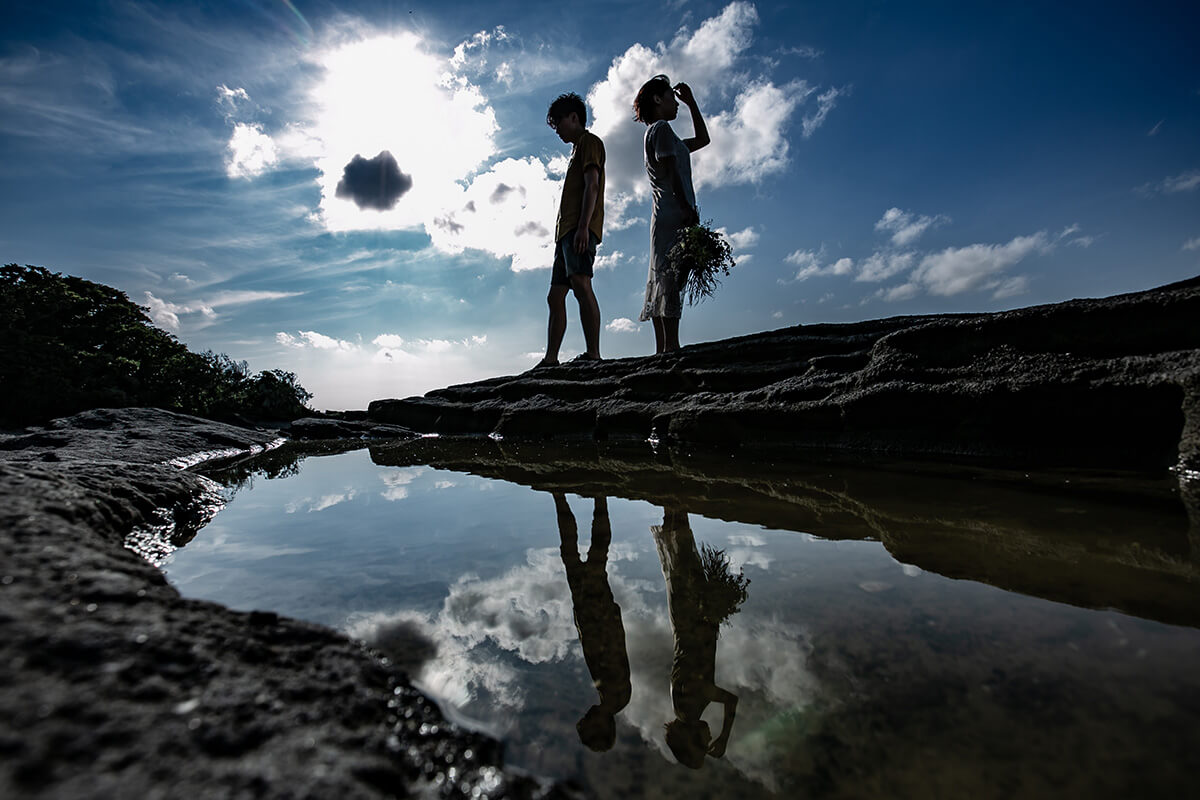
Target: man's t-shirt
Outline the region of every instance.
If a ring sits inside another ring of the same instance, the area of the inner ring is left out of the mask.
[[[598,194],[594,210],[588,225],[591,232],[595,234],[598,240],[602,239],[604,209],[603,205],[605,178],[605,149],[601,139],[586,129],[576,144],[565,176],[554,238],[556,242],[566,235],[575,231],[579,223],[583,199],[585,169],[594,164],[598,169]]]

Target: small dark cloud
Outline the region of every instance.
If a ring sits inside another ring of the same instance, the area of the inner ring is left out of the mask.
[[[518,227],[514,230],[514,234],[518,236],[531,235],[531,234],[544,237],[550,235],[549,231],[542,225],[534,221],[530,221]]]
[[[464,207],[465,210],[471,212],[476,212],[475,202],[472,200],[467,203]]]
[[[491,195],[489,199],[492,204],[496,204],[502,202],[515,188],[504,183],[499,183]]]
[[[335,195],[340,198],[351,199],[358,207],[385,210],[393,208],[401,197],[412,188],[412,178],[401,171],[395,159],[390,152],[385,150],[369,160],[357,155],[344,167],[343,175],[336,188]]]
[[[464,226],[456,222],[451,214],[446,216],[440,217],[434,219],[434,225],[453,234],[457,234],[464,230]]]

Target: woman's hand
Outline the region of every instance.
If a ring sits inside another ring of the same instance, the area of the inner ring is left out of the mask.
[[[688,84],[681,82],[675,85],[673,89],[679,100],[690,108],[695,108],[696,102],[693,94]]]

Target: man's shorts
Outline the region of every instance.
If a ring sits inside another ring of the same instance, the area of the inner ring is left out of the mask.
[[[589,277],[593,277],[593,266],[599,239],[594,232],[589,231],[589,247],[581,254],[576,252],[573,243],[575,232],[567,234],[556,243],[551,279],[551,285],[570,286],[569,276],[578,275]]]

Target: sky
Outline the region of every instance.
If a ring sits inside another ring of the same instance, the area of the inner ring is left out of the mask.
[[[643,2],[333,2],[303,0],[7,2],[0,16],[0,262],[37,265],[117,287],[189,347],[295,373],[319,409],[362,409],[374,398],[413,396],[446,385],[527,370],[544,354],[553,230],[562,175],[571,151],[544,122],[555,96],[573,90],[587,99],[589,127],[606,145],[605,231],[593,280],[603,319],[601,350],[606,359],[653,353],[653,329],[638,321],[647,273],[650,200],[642,157],[643,125],[632,120],[631,101],[641,83],[660,72],[692,86],[713,142],[692,156],[701,217],[725,231],[738,263],[712,299],[684,311],[680,338],[686,344],[804,324],[947,312],[982,312],[1146,289],[1200,274],[1200,10],[1194,3],[743,2],[670,1],[651,9]],[[569,299],[564,359],[584,349],[576,305]],[[686,108],[672,125],[683,138],[692,134]]]

